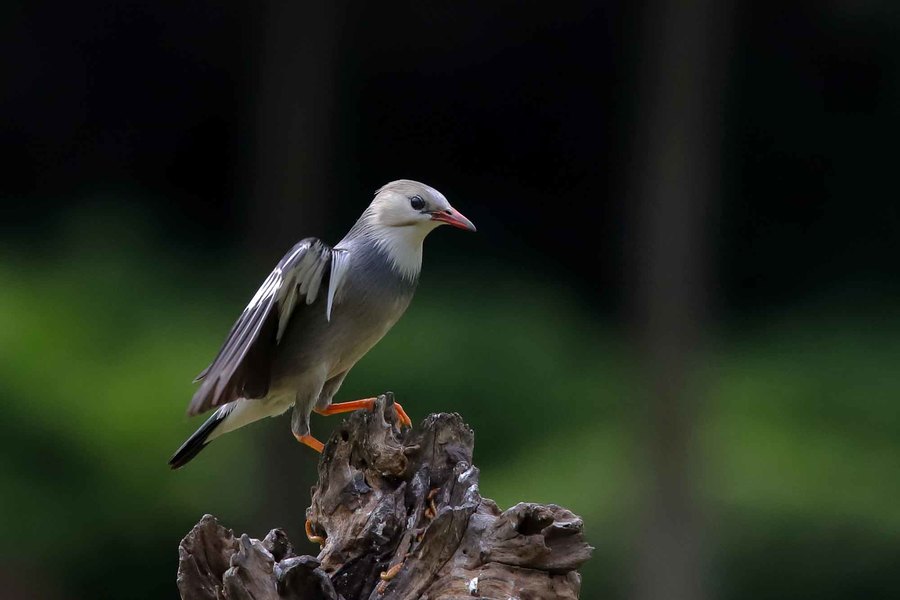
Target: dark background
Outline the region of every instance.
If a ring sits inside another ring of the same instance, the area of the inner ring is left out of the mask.
[[[396,178],[415,178],[437,187],[480,228],[475,236],[441,229],[429,238],[419,296],[405,319],[349,376],[340,401],[393,389],[416,421],[435,410],[458,410],[475,429],[483,492],[507,506],[521,500],[558,502],[583,515],[596,557],[584,567],[584,598],[896,597],[900,592],[900,461],[897,138],[900,128],[900,13],[892,2],[660,2],[380,3],[328,6],[283,2],[105,3],[7,2],[0,27],[3,62],[0,293],[0,392],[7,412],[0,422],[0,511],[6,536],[0,584],[26,598],[173,597],[178,538],[206,511],[257,537],[280,524],[298,544],[316,457],[292,441],[286,418],[256,425],[218,442],[182,472],[168,473],[165,459],[200,422],[183,418],[193,376],[201,370],[265,273],[293,242],[310,234],[337,243],[381,184]],[[326,439],[335,422],[319,419],[313,432]]]

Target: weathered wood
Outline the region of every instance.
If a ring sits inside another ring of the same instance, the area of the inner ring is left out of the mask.
[[[318,482],[312,489],[312,502],[306,513],[315,533],[326,539],[318,557],[297,556],[282,530],[272,530],[261,542],[245,535],[237,538],[208,514],[184,537],[179,548],[178,588],[184,600],[271,600],[280,599],[327,600],[446,600],[468,598],[577,599],[581,587],[577,568],[589,558],[592,549],[584,540],[582,519],[560,506],[522,503],[504,511],[478,493],[479,470],[471,464],[475,435],[457,414],[433,414],[411,431],[400,433],[391,394],[380,396],[373,411],[357,411],[336,430],[327,443],[318,468]]]

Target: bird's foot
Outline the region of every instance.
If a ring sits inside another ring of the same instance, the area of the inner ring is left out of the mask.
[[[297,441],[303,444],[308,446],[314,450],[319,453],[323,452],[324,447],[323,443],[318,440],[312,436],[308,434],[299,436],[295,434]]]
[[[380,573],[380,579],[383,581],[389,581],[395,577],[399,572],[402,568],[404,561],[399,562],[391,567],[386,571]]]
[[[380,577],[381,581],[378,586],[377,590],[379,594],[384,594],[390,581],[397,576],[405,563],[406,555],[404,555],[403,559],[386,570],[380,573]]]
[[[434,501],[434,498],[440,490],[440,488],[433,488],[429,493],[426,498],[428,503],[424,511],[424,516],[430,520],[432,520],[436,517],[437,513],[437,508]]]
[[[377,399],[373,397],[359,400],[332,404],[323,409],[316,409],[315,412],[325,416],[344,413],[362,409],[372,410]],[[397,416],[403,426],[412,427],[412,422],[410,418],[403,408],[399,403],[395,402],[393,404]]]
[[[405,426],[410,428],[412,427],[412,423],[411,419],[400,404],[396,402],[394,402],[395,411],[401,423]]]
[[[321,548],[325,543],[325,537],[316,535],[313,530],[311,521],[308,518],[305,522],[305,532],[308,539],[312,542],[318,544]]]

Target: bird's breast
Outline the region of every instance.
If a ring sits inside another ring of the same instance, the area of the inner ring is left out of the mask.
[[[334,344],[336,363],[333,367],[337,373],[347,370],[377,343],[401,317],[409,305],[415,288],[414,284],[405,283],[391,273],[389,277],[381,278],[375,277],[373,272],[366,272],[355,278],[348,278],[341,300],[333,310],[331,323],[329,325],[330,333]]]
[[[409,304],[415,291],[416,282],[407,280],[394,272],[386,262],[374,257],[352,260],[333,307],[330,320],[326,319],[324,299],[320,296],[312,306],[306,307],[292,317],[278,353],[278,358],[272,377],[281,380],[301,379],[314,370],[329,379],[348,370],[374,346],[402,316]]]

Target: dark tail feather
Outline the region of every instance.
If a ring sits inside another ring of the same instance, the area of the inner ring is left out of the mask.
[[[217,410],[207,421],[185,441],[168,462],[169,466],[173,469],[177,469],[185,465],[197,455],[207,444],[206,440],[209,436],[226,417],[228,413],[220,414],[225,411]]]

